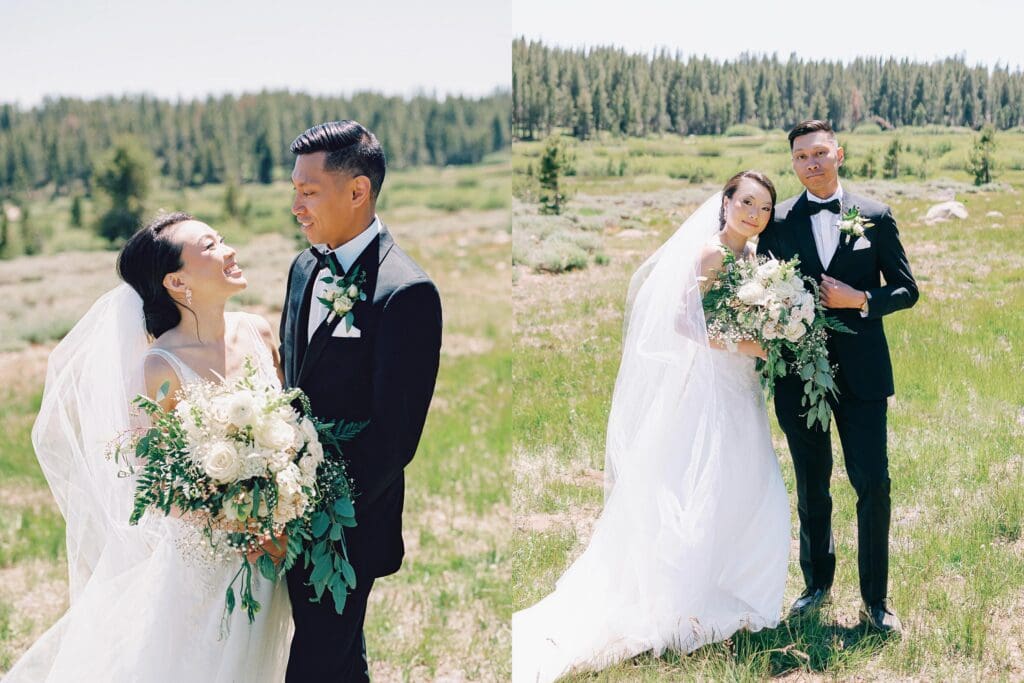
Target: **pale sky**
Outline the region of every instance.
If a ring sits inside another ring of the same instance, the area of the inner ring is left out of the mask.
[[[417,93],[484,95],[511,86],[511,26],[505,19],[507,5],[487,0],[368,0],[361,2],[338,0],[273,1],[269,0],[0,0],[0,102],[16,102],[23,106],[37,105],[44,95],[71,95],[91,98],[103,95],[146,92],[168,99],[283,88],[320,94],[347,94],[364,89],[403,96]]]
[[[634,53],[648,53],[661,47],[691,55],[731,60],[743,53],[776,54],[784,61],[794,52],[803,59],[826,59],[848,61],[857,56],[876,55],[912,58],[922,62],[962,54],[968,64],[1024,66],[1024,4],[1016,0],[911,1],[899,0],[868,0],[780,2],[769,0],[722,0],[703,2],[692,0],[625,0],[617,2],[574,0],[514,0],[513,35],[567,47],[613,45]]]

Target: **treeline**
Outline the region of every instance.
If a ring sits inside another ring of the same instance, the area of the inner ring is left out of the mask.
[[[782,62],[775,56],[744,56],[729,62],[660,52],[654,55],[630,54],[618,48],[561,49],[520,38],[513,41],[513,136],[528,140],[549,134],[556,128],[569,130],[576,138],[585,139],[599,131],[631,136],[665,133],[720,134],[737,123],[768,129],[787,128],[808,117],[830,120],[838,130],[848,130],[865,121],[872,121],[884,128],[932,124],[978,128],[987,122],[1002,130],[1024,124],[1024,73],[1004,67],[968,67],[960,57],[929,63],[867,57],[850,62],[804,61],[794,55]]]
[[[147,147],[156,161],[155,170],[181,188],[209,183],[270,182],[276,177],[287,177],[295,159],[287,148],[296,135],[315,123],[345,118],[359,120],[379,137],[392,167],[478,163],[487,153],[507,148],[511,141],[510,120],[511,95],[505,90],[481,98],[449,97],[442,100],[426,96],[407,98],[361,92],[349,98],[275,92],[171,102],[146,96],[129,96],[92,100],[69,98],[50,99],[26,112],[11,104],[0,105],[0,197],[45,187],[57,193],[93,191],[93,172],[99,159],[122,137],[131,135]]]

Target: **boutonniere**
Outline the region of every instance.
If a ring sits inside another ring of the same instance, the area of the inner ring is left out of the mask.
[[[867,229],[871,228],[875,224],[863,217],[860,213],[859,207],[853,206],[841,217],[838,226],[839,231],[849,237],[857,238],[862,237]]]
[[[362,288],[366,278],[365,272],[357,265],[347,274],[340,277],[332,259],[328,259],[327,264],[332,274],[321,279],[327,286],[325,291],[317,298],[328,310],[327,324],[331,324],[335,316],[342,317],[347,330],[351,329],[354,323],[352,309],[357,301],[366,301],[366,295]]]

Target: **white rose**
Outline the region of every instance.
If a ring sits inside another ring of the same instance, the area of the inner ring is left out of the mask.
[[[316,440],[306,443],[307,454],[315,458],[318,466],[324,460],[324,452],[322,444]]]
[[[766,294],[764,287],[756,281],[752,281],[747,283],[740,287],[737,293],[738,298],[744,303],[750,305],[760,305],[764,303]]]
[[[295,430],[292,426],[275,416],[261,421],[255,425],[254,436],[259,445],[276,451],[285,451],[295,443]]]
[[[353,306],[353,302],[348,296],[339,295],[333,302],[333,309],[336,314],[340,316],[349,312]]]
[[[312,478],[314,478],[320,462],[322,459],[319,460],[311,454],[303,457],[299,460],[298,466],[306,481],[308,481]]]
[[[790,342],[795,342],[804,336],[806,329],[803,323],[799,320],[793,319],[786,327],[782,335]]]
[[[346,293],[348,298],[354,300],[359,296],[359,291],[357,285],[351,284],[348,289]]]
[[[239,391],[232,395],[229,400],[227,408],[227,421],[234,426],[241,428],[252,423],[257,413],[258,406],[256,398],[250,391]]]
[[[300,423],[300,428],[307,442],[311,442],[318,441],[319,439],[317,431],[313,421],[308,418],[303,417]]]
[[[778,274],[780,267],[779,261],[775,260],[769,260],[759,266],[758,265],[757,273],[758,277],[763,281],[769,280]]]
[[[219,483],[230,483],[237,480],[242,469],[243,464],[242,459],[234,445],[226,441],[215,441],[206,447],[202,455],[202,468],[210,478]]]

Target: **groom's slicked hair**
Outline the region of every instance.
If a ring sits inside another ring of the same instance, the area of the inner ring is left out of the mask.
[[[370,180],[372,196],[376,201],[383,183],[386,170],[386,159],[382,148],[376,137],[362,125],[352,119],[322,123],[310,128],[297,137],[290,145],[290,151],[297,155],[326,152],[325,171],[343,171],[357,176],[364,175]]]
[[[812,133],[822,131],[828,133],[834,142],[836,138],[833,128],[827,121],[812,119],[800,122],[789,132],[788,137],[791,150],[793,150],[794,140],[798,137]]]

